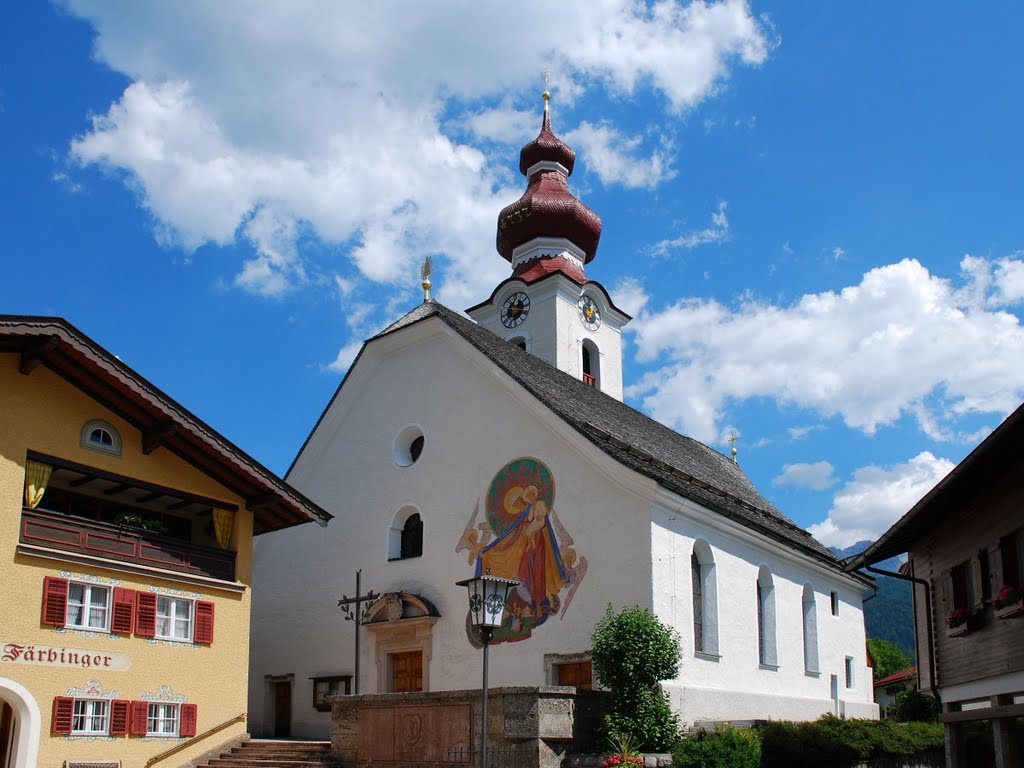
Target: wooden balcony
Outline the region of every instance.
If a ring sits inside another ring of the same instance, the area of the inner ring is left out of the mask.
[[[122,562],[229,581],[235,580],[235,553],[141,531],[130,530],[113,525],[70,515],[39,510],[22,509],[19,543]]]

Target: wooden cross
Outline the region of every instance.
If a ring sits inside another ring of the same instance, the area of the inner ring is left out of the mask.
[[[342,599],[337,602],[346,620],[355,621],[355,626],[354,694],[359,694],[360,678],[359,674],[360,656],[360,635],[359,631],[361,623],[365,618],[371,606],[380,596],[371,590],[365,594],[361,594],[361,568],[356,573],[356,596],[351,598],[343,594]],[[368,603],[364,608],[363,603]]]

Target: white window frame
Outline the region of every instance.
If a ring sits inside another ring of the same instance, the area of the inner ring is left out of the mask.
[[[65,627],[74,629],[103,632],[109,632],[112,609],[112,591],[110,587],[94,583],[69,580],[67,603],[65,615]],[[92,612],[92,595],[102,591],[106,596],[105,606],[103,608],[103,621],[101,625],[92,625],[90,621]],[[85,623],[76,623],[72,620],[74,608],[81,606],[81,616]],[[81,601],[74,600],[72,592],[79,587],[82,591]]]
[[[146,735],[152,737],[178,737],[180,729],[180,719],[181,705],[176,703],[150,702],[147,708],[147,720]],[[169,726],[172,730],[161,730]]]
[[[75,735],[105,735],[109,734],[110,714],[110,701],[102,699],[75,698],[73,704],[73,712],[71,733]],[[93,727],[98,720],[102,724],[102,728]],[[84,725],[87,727],[75,727]]]
[[[181,642],[193,642],[195,623],[195,600],[167,595],[157,595],[157,602],[155,637],[159,639]],[[175,629],[181,621],[185,621],[186,635],[175,634]],[[187,605],[188,615],[183,619],[174,608]],[[165,624],[169,627],[169,631],[161,631]]]

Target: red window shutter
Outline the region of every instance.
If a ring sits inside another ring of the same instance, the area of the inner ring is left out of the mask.
[[[197,704],[182,704],[180,710],[179,733],[179,737],[192,737],[196,735],[197,727]]]
[[[41,624],[53,626],[65,626],[68,596],[68,580],[63,578],[46,576],[44,580],[44,588],[42,606]]]
[[[214,637],[214,603],[206,601],[197,601],[195,608],[194,642],[204,644],[212,644]]]
[[[130,715],[129,722],[129,734],[137,736],[145,736],[147,732],[148,703],[144,701],[131,701],[129,704]]]
[[[135,594],[134,590],[123,588],[115,587],[113,591],[113,606],[111,624],[111,631],[120,634],[131,634],[133,626]]]
[[[109,735],[124,735],[128,733],[129,713],[129,707],[131,702],[127,700],[115,700],[111,702],[111,707],[109,731]]]
[[[51,728],[52,734],[70,734],[72,730],[74,703],[74,698],[59,696],[54,698]]]
[[[137,591],[135,595],[135,634],[144,637],[155,637],[156,631],[156,620],[157,596],[153,593]]]

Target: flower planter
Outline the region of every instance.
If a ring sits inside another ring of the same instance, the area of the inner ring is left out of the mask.
[[[1008,604],[1000,608],[996,607],[994,611],[996,618],[1001,619],[1016,617],[1024,614],[1024,600],[1017,600],[1016,602]]]

